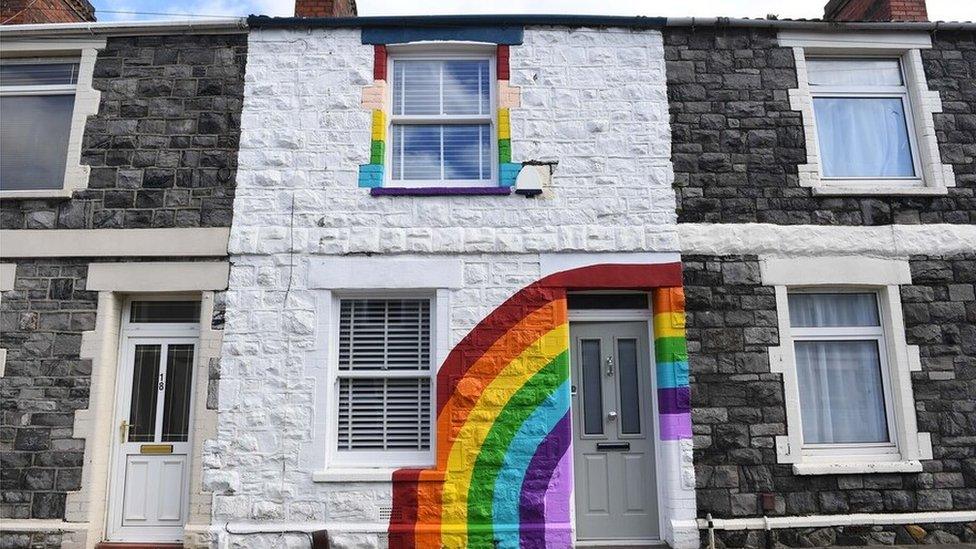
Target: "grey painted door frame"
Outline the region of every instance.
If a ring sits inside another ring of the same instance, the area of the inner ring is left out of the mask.
[[[661,542],[668,517],[663,495],[663,485],[668,476],[661,471],[661,446],[659,438],[659,425],[656,365],[653,349],[654,340],[653,327],[653,312],[649,309],[617,310],[571,310],[568,315],[570,326],[574,323],[625,322],[642,322],[646,327],[649,358],[648,364],[651,396],[649,409],[645,413],[645,419],[652,428],[652,438],[654,457],[655,492],[653,496],[657,503],[659,535],[661,539],[636,540],[579,540],[577,536],[575,478],[573,485],[573,492],[570,504],[570,509],[576,545],[580,547],[590,546],[611,547],[615,544],[623,546],[632,545],[636,542],[655,543]],[[576,437],[575,424],[577,420],[574,416],[574,440]]]

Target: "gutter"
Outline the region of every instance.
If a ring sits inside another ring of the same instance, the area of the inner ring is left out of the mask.
[[[212,18],[204,20],[197,19],[121,22],[98,22],[51,24],[10,25],[0,26],[0,39],[47,38],[55,37],[62,38],[104,36],[129,36],[171,34],[234,33],[243,33],[247,31],[246,18]]]
[[[935,21],[931,22],[842,22],[818,20],[784,20],[718,17],[668,17],[666,27],[731,27],[762,28],[788,30],[801,30],[834,31],[839,32],[857,30],[889,31],[893,30],[912,31],[933,31],[976,30],[976,22]]]

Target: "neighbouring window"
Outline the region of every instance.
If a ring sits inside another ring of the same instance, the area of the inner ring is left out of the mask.
[[[0,191],[27,191],[61,189],[64,184],[79,68],[79,61],[47,61],[39,62],[6,62],[0,65],[0,169]]]
[[[427,464],[431,456],[433,423],[432,396],[432,300],[428,298],[341,298],[339,302],[338,359],[336,390],[337,423],[336,428],[337,462],[344,465],[370,467]]]
[[[444,59],[392,57],[392,104],[390,120],[390,184],[394,186],[418,187],[439,186],[488,186],[493,184],[495,160],[493,123],[494,119],[492,61],[489,57],[456,58]]]
[[[792,292],[788,296],[790,322],[794,348],[804,447],[831,445],[892,445],[886,386],[887,353],[877,294],[868,292],[832,293]]]
[[[908,86],[907,87],[899,58],[808,58],[806,63],[822,165],[822,176],[827,179],[920,179],[911,120]]]

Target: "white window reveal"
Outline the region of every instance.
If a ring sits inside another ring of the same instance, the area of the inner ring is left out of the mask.
[[[64,60],[56,62],[4,63],[0,67],[0,137],[0,191],[25,191],[63,188],[79,66],[78,60]]]
[[[432,395],[433,369],[431,298],[340,298],[339,303],[338,361],[336,385],[336,461],[340,465],[374,467],[380,466],[429,465],[432,453],[433,411]]]
[[[876,294],[867,292],[833,293],[791,292],[789,296],[789,312],[796,362],[804,449],[838,449],[851,446],[894,450],[889,428],[886,371],[886,346]]]
[[[807,71],[813,102],[824,178],[857,178],[919,181],[914,152],[914,133],[909,118],[911,109],[899,59],[883,59],[816,58],[807,60]]]
[[[392,104],[390,120],[391,143],[388,154],[391,167],[389,185],[409,187],[491,186],[495,180],[494,169],[496,164],[494,150],[493,62],[490,57],[482,56],[439,59],[423,57],[392,57]]]
[[[931,39],[926,33],[822,33],[803,31],[781,31],[778,35],[779,46],[792,47],[797,73],[797,88],[788,90],[791,107],[802,113],[807,163],[798,166],[799,184],[823,195],[944,195],[955,183],[951,165],[941,163],[933,116],[942,110],[940,93],[928,89],[920,52],[924,48],[931,48]]]

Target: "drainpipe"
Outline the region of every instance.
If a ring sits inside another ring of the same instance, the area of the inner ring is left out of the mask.
[[[708,538],[709,540],[708,545],[709,549],[715,549],[715,540],[714,525],[711,513],[707,513],[706,517],[708,529]]]

